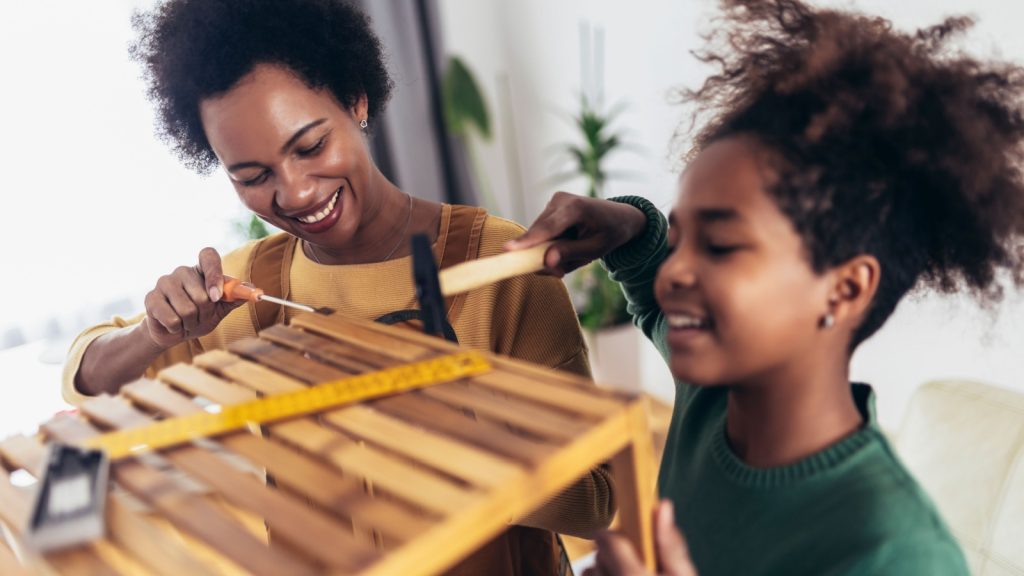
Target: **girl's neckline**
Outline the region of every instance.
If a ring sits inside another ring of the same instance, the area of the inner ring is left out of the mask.
[[[827,447],[796,462],[778,467],[756,468],[744,463],[732,450],[727,439],[726,426],[726,410],[722,411],[713,428],[711,440],[711,450],[713,458],[727,476],[738,483],[749,487],[766,489],[783,487],[805,481],[834,469],[870,444],[878,437],[873,394],[870,387],[864,384],[852,384],[852,392],[858,409],[864,418],[864,424],[855,431]]]

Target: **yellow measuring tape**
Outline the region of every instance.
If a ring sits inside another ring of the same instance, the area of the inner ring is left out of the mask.
[[[185,416],[166,419],[149,425],[95,436],[84,443],[86,447],[105,450],[109,459],[116,460],[148,451],[184,444],[196,439],[218,435],[245,427],[308,414],[376,397],[460,379],[489,372],[492,365],[478,352],[463,352],[329,382],[305,389],[221,408],[219,412],[199,412]]]

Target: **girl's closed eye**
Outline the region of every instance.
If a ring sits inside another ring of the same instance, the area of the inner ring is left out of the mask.
[[[740,250],[744,247],[738,244],[720,243],[706,241],[704,244],[705,250],[713,257],[722,257],[727,256]]]
[[[700,247],[709,255],[713,258],[723,258],[745,249],[750,246],[734,238],[729,238],[705,236],[701,236],[698,240]]]

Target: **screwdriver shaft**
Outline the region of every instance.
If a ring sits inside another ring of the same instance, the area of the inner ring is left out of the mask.
[[[263,294],[258,298],[261,300],[270,302],[308,312],[317,312],[314,308],[306,305],[300,304],[287,300]]]

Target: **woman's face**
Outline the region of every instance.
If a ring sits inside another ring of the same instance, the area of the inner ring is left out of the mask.
[[[318,245],[340,247],[346,245],[360,228],[362,217],[381,196],[370,191],[374,169],[359,124],[367,115],[366,100],[362,99],[351,110],[340,104],[328,90],[314,90],[284,67],[259,64],[227,93],[200,102],[201,119],[208,141],[226,170],[241,200],[249,209],[276,227]]]
[[[792,225],[766,191],[774,176],[766,168],[765,156],[751,139],[728,137],[707,147],[681,176],[678,202],[670,215],[669,256],[658,271],[654,293],[669,325],[667,341],[670,351],[670,367],[676,378],[698,385],[739,384],[760,381],[814,355],[819,320],[828,310],[828,282],[810,268],[800,239]]]

